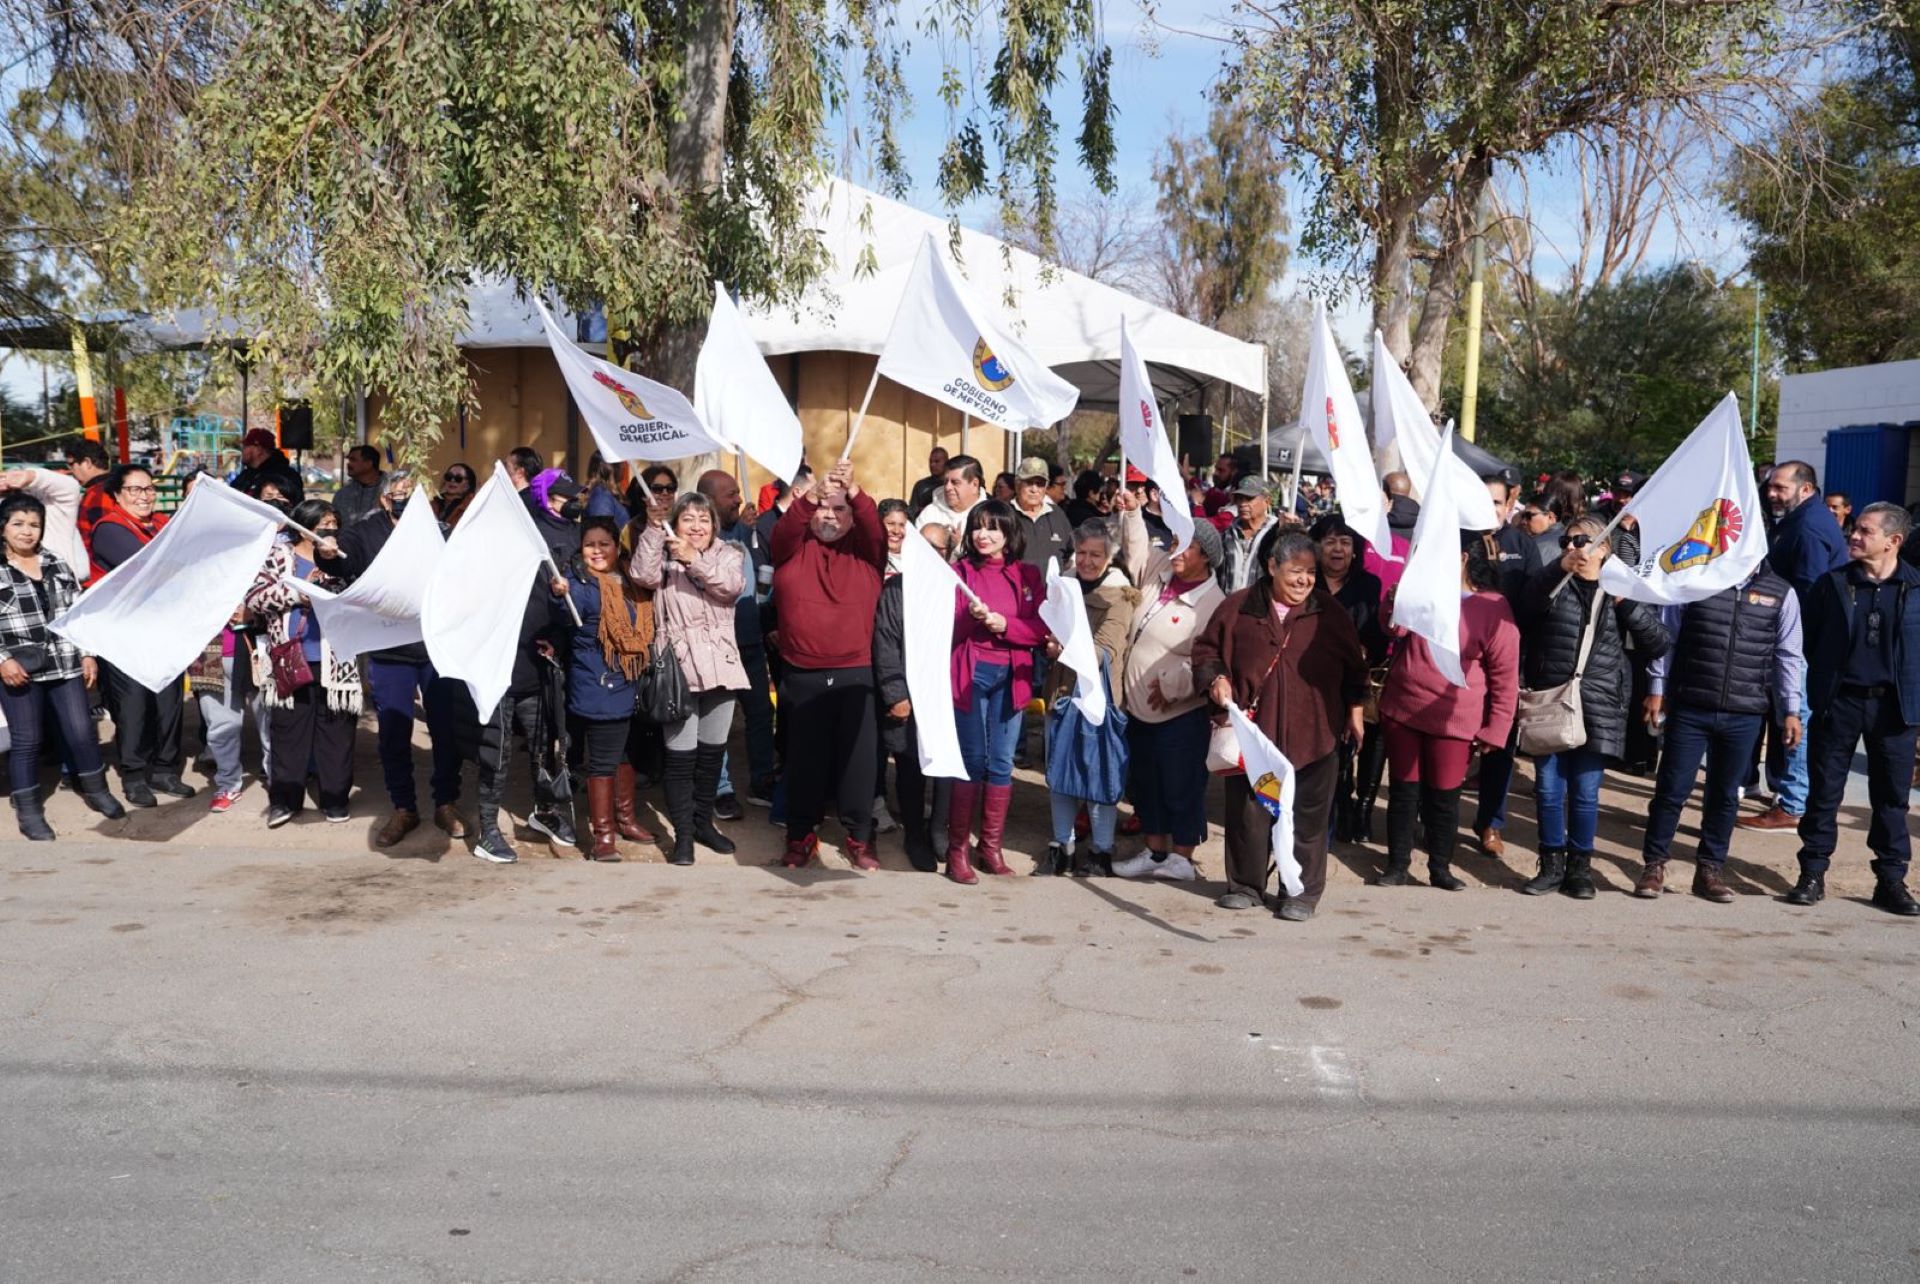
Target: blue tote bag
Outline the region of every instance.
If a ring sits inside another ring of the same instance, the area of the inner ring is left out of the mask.
[[[1057,698],[1049,715],[1047,782],[1052,793],[1100,804],[1114,804],[1121,799],[1127,775],[1128,757],[1126,730],[1128,719],[1112,699],[1108,660],[1102,656],[1101,676],[1108,703],[1106,718],[1099,727],[1092,726],[1073,703],[1070,692]]]

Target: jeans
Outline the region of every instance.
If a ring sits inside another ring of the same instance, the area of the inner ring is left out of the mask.
[[[1783,749],[1784,769],[1777,775],[1769,773],[1777,804],[1781,810],[1791,815],[1804,815],[1808,805],[1810,787],[1809,738],[1804,736],[1799,745],[1791,749]],[[1812,715],[1807,698],[1804,675],[1799,692],[1799,715],[1803,728],[1810,728]]]
[[[956,729],[959,746],[969,782],[1003,785],[1011,784],[1014,753],[1019,736],[1024,711],[1011,703],[1011,666],[996,664],[977,664],[974,671],[969,709],[956,709]]]
[[[222,660],[225,683],[222,693],[202,692],[196,696],[208,752],[215,761],[214,784],[217,793],[230,793],[239,788],[243,780],[242,754],[246,699],[244,690],[235,679],[235,658],[229,657]]]
[[[78,774],[90,775],[103,770],[92,717],[90,697],[80,676],[50,681],[31,681],[22,687],[0,686],[0,705],[11,737],[8,762],[10,792],[17,793],[37,787],[39,753],[49,722],[57,723]]]
[[[1537,758],[1536,798],[1540,844],[1544,847],[1568,847],[1581,851],[1592,851],[1597,831],[1598,795],[1604,772],[1604,756],[1594,748],[1583,747]]]
[[[1485,751],[1482,755],[1478,777],[1478,799],[1473,827],[1475,831],[1500,830],[1505,824],[1507,803],[1515,764],[1514,736],[1510,735],[1507,745],[1501,749]]]
[[[1703,757],[1707,766],[1707,779],[1702,799],[1702,819],[1697,861],[1710,864],[1724,864],[1738,809],[1738,789],[1764,725],[1763,714],[1731,713],[1672,704],[1668,709],[1663,748],[1641,853],[1647,863],[1666,861],[1683,807],[1692,791]]]
[[[1896,693],[1887,688],[1876,694],[1842,686],[1812,723],[1808,740],[1811,789],[1799,829],[1802,846],[1798,857],[1804,873],[1825,873],[1837,843],[1837,810],[1842,803],[1856,745],[1864,738],[1867,757],[1870,811],[1868,846],[1875,856],[1872,867],[1881,878],[1904,879],[1910,863],[1910,840],[1907,823],[1917,728],[1904,723]]]
[[[1050,797],[1053,842],[1071,851],[1075,842],[1075,823],[1081,800],[1053,792]],[[1114,850],[1116,829],[1118,817],[1117,805],[1086,802],[1091,824],[1090,840],[1094,851],[1111,854]]]
[[[432,765],[431,788],[435,808],[456,802],[460,795],[460,760],[453,733],[454,680],[440,680],[431,663],[373,657],[367,662],[367,675],[377,719],[377,741],[386,791],[394,810],[419,811],[412,746],[415,692],[419,692],[428,728]]]

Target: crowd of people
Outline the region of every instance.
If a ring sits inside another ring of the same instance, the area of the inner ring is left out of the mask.
[[[647,465],[628,485],[596,454],[579,481],[523,446],[506,463],[556,568],[503,598],[521,620],[508,694],[483,717],[465,683],[438,675],[422,643],[357,656],[337,654],[294,579],[341,590],[366,573],[414,502],[452,533],[478,489],[472,467],[446,467],[430,500],[370,447],[355,447],[333,498],[312,498],[269,432],[247,433],[233,484],[289,518],[232,619],[181,678],[155,693],[50,630],[48,622],[165,528],[153,471],[78,441],[58,469],[0,473],[0,704],[10,735],[10,798],[23,836],[51,840],[39,775],[43,757],[103,817],[189,798],[185,708],[192,697],[213,812],[229,812],[247,789],[241,755],[250,723],[260,744],[269,828],[295,822],[311,803],[328,823],[350,818],[359,725],[370,704],[387,809],[372,841],[384,849],[430,820],[485,861],[517,859],[501,806],[516,765],[528,773],[530,830],[593,861],[620,861],[623,844],[655,844],[677,866],[736,846],[720,828],[757,804],[785,831],[783,866],[808,866],[831,819],[855,868],[878,869],[877,836],[898,829],[912,867],[967,884],[1012,873],[1003,846],[1018,766],[1039,764],[1050,798],[1050,838],[1039,873],[1192,881],[1209,826],[1210,775],[1224,775],[1225,908],[1310,920],[1325,893],[1330,841],[1375,844],[1377,797],[1387,785],[1380,886],[1412,885],[1417,849],[1430,887],[1457,892],[1463,793],[1474,788],[1473,845],[1502,860],[1521,692],[1578,686],[1579,745],[1534,753],[1538,864],[1522,891],[1591,899],[1602,782],[1608,766],[1653,776],[1635,897],[1660,895],[1681,812],[1706,766],[1692,893],[1716,904],[1736,899],[1723,874],[1735,832],[1798,831],[1800,874],[1787,902],[1820,901],[1853,754],[1866,745],[1876,906],[1909,917],[1907,808],[1920,718],[1920,604],[1906,509],[1821,494],[1813,467],[1795,460],[1763,469],[1771,555],[1745,583],[1683,607],[1656,608],[1601,589],[1608,558],[1640,559],[1635,522],[1608,518],[1645,478],[1623,473],[1596,502],[1579,474],[1542,477],[1526,501],[1509,473],[1484,478],[1501,525],[1460,534],[1460,685],[1422,638],[1394,624],[1395,595],[1419,508],[1405,473],[1382,479],[1391,546],[1377,549],[1347,522],[1330,481],[1309,479],[1289,504],[1227,454],[1173,497],[1137,470],[1069,472],[1035,457],[990,481],[977,459],[936,449],[907,497],[874,501],[846,462],[766,487],[749,506],[734,475]],[[963,776],[923,776],[910,685],[902,559],[922,539],[956,571],[949,688]],[[1237,767],[1224,723],[1233,705],[1293,764],[1292,828],[1300,891],[1275,887],[1271,804]],[[1050,566],[1079,587],[1100,674],[1074,674],[1042,615]],[[1084,679],[1105,687],[1111,715],[1092,724],[1073,697]],[[414,736],[423,719],[430,750],[429,808],[418,793]],[[116,797],[94,726],[97,704],[112,716]],[[671,833],[657,837],[640,820],[641,799],[656,789]],[[1166,517],[1184,504],[1195,533],[1180,543]],[[459,806],[466,764],[476,767],[477,808]],[[1740,817],[1766,781],[1766,809]]]

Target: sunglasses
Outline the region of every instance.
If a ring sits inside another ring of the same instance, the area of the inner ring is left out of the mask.
[[[470,484],[470,479],[467,475],[459,473],[446,473],[441,479],[443,484]]]
[[[1595,542],[1595,538],[1586,534],[1581,534],[1570,536],[1562,536],[1559,540],[1559,546],[1563,549],[1571,548],[1584,550]]]
[[[671,484],[655,484],[648,487],[651,493],[658,495],[672,495],[675,491],[675,487]]]

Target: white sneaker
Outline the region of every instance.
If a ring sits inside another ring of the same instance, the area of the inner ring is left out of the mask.
[[[1149,871],[1150,877],[1178,881],[1189,881],[1197,878],[1197,869],[1189,858],[1177,853],[1169,853],[1163,861],[1154,862]]]
[[[876,833],[883,834],[894,832],[900,828],[898,822],[892,817],[883,798],[876,798],[873,813],[875,819]]]
[[[1134,856],[1113,862],[1113,870],[1114,876],[1127,879],[1138,879],[1150,876],[1156,863],[1151,852],[1144,850]]]

